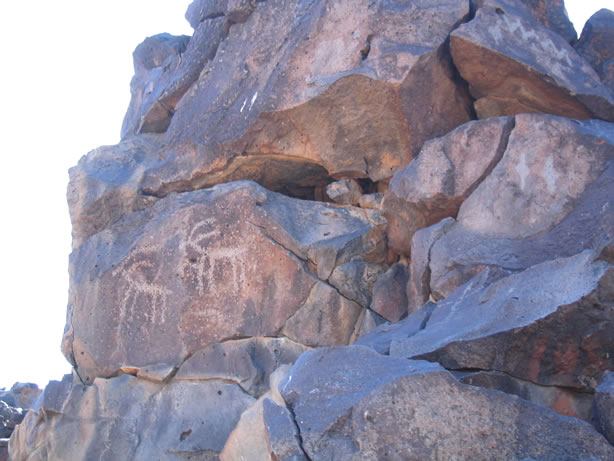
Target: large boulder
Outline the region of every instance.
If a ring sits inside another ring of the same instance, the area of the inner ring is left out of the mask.
[[[313,189],[327,185],[331,178],[367,178],[375,182],[388,178],[408,163],[427,139],[441,135],[472,118],[471,102],[464,85],[456,76],[449,56],[447,40],[450,32],[469,15],[469,2],[465,0],[421,0],[417,2],[358,0],[330,1],[271,0],[257,3],[245,23],[230,26],[228,38],[221,42],[214,59],[206,64],[198,79],[178,104],[165,138],[170,153],[166,163],[147,174],[143,191],[161,197],[172,191],[186,191],[238,179],[252,179],[270,189],[302,197],[313,197]]]
[[[599,121],[577,122],[557,117],[533,114],[515,116],[515,125],[502,158],[493,170],[461,205],[456,221],[430,248],[428,270],[430,292],[436,300],[446,297],[486,266],[518,271],[547,260],[575,254],[586,248],[594,248],[614,237],[614,124]]]
[[[425,322],[419,311],[405,320],[412,327],[405,338],[399,336],[400,329],[378,332],[378,328],[364,338],[375,345],[389,338],[389,355],[435,361],[450,369],[474,369],[499,371],[520,379],[547,386],[559,386],[592,392],[599,382],[603,371],[614,368],[614,339],[610,333],[614,327],[614,294],[612,290],[614,279],[614,259],[603,252],[587,250],[577,255],[546,262],[491,283],[487,278],[488,271],[483,271],[434,307]],[[416,332],[416,322],[412,317],[417,315],[422,323]]]
[[[564,1],[556,0],[521,0],[531,11],[540,24],[562,36],[567,42],[574,43],[577,38],[577,34],[573,25],[569,19],[565,8]]]
[[[588,19],[584,27],[580,38],[574,46],[578,53],[586,59],[593,67],[597,72],[603,82],[611,91],[614,95],[614,48],[611,43],[614,43],[614,12],[607,9],[601,9]]]
[[[242,181],[180,195],[174,194],[143,210],[134,212],[106,229],[94,234],[71,254],[71,295],[63,351],[87,384],[97,376],[105,377],[159,363],[175,366],[206,345],[234,338],[283,335],[308,346],[346,344],[351,341],[362,317],[363,307],[342,295],[329,281],[336,268],[351,261],[380,265],[386,262],[385,222],[377,211],[335,206],[289,198],[269,191],[252,182]]]
[[[383,356],[359,345],[310,351],[301,356],[280,386],[281,393],[294,418],[300,434],[303,449],[310,459],[406,459],[410,460],[441,459],[469,460],[484,459],[518,460],[533,459],[556,461],[586,459],[610,460],[614,455],[614,448],[586,422],[561,416],[549,410],[512,395],[459,383],[452,375],[436,364]]]
[[[602,83],[598,75],[584,59],[580,57],[565,39],[540,25],[532,16],[517,13],[517,9],[500,6],[486,6],[479,8],[474,19],[462,25],[451,34],[451,50],[454,62],[461,75],[469,84],[470,92],[476,100],[474,105],[479,118],[530,112],[547,113],[578,119],[598,118],[614,121],[614,97]]]
[[[390,247],[398,253],[409,255],[411,240],[414,233],[447,217],[455,217],[463,201],[492,170],[499,161],[507,146],[509,136],[514,124],[513,117],[505,117],[467,123],[442,137],[426,142],[419,155],[406,167],[395,174],[384,196],[382,211],[389,224],[388,230]]]

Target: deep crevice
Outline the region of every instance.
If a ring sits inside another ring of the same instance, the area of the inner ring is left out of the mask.
[[[304,447],[304,443],[300,428],[297,422],[296,416],[290,404],[286,404],[285,408],[287,409],[291,417],[293,423],[296,429],[297,442],[303,454],[308,461],[314,461],[309,456],[306,451]]]

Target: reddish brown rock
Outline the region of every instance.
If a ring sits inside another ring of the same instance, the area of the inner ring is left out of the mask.
[[[471,104],[462,83],[457,81],[447,50],[446,40],[450,31],[470,14],[468,1],[456,0],[443,4],[437,0],[395,5],[379,0],[339,1],[319,0],[309,4],[296,0],[271,0],[258,3],[245,23],[231,26],[228,38],[221,43],[215,58],[205,66],[199,79],[181,100],[166,135],[169,157],[166,164],[148,174],[143,189],[148,193],[161,197],[172,191],[184,191],[238,179],[253,179],[268,188],[303,197],[313,197],[313,188],[325,186],[332,178],[368,178],[375,182],[388,178],[408,163],[427,139],[440,135],[471,119]]]
[[[509,134],[513,126],[513,118],[497,118],[490,120],[466,123],[445,136],[427,142],[416,159],[392,178],[382,204],[382,211],[389,224],[389,245],[396,252],[409,255],[412,236],[418,230],[431,225],[447,217],[455,217],[462,202],[491,171],[500,159],[506,147]]]
[[[288,198],[268,191],[254,183],[243,181],[159,200],[153,206],[130,215],[86,240],[71,256],[71,292],[68,321],[63,346],[66,357],[76,366],[82,379],[90,384],[95,376],[109,377],[123,371],[133,372],[147,365],[161,363],[175,366],[206,345],[237,337],[285,335],[298,342],[309,345],[346,344],[351,338],[362,310],[361,306],[345,298],[326,282],[336,267],[350,261],[364,261],[375,264],[384,263],[386,255],[385,223],[376,211],[334,206]]]
[[[528,114],[516,116],[516,123],[501,161],[463,204],[458,215],[458,222],[433,244],[430,253],[430,290],[436,300],[447,296],[485,267],[496,267],[517,271],[550,259],[576,254],[584,249],[599,246],[614,235],[614,125],[601,121],[577,122],[555,117]]]
[[[554,386],[542,386],[510,376],[504,373],[488,371],[478,371],[476,372],[455,372],[454,374],[460,382],[485,388],[497,390],[511,394],[517,395],[536,404],[547,407],[562,415],[582,419],[588,422],[592,422],[591,408],[593,404],[593,393],[579,392],[566,388]]]
[[[585,25],[580,38],[574,46],[578,53],[586,59],[593,67],[596,70],[602,81],[614,94],[614,48],[612,45],[614,42],[614,12],[607,9],[601,9],[588,19]]]
[[[474,369],[499,371],[520,379],[543,385],[558,386],[591,391],[597,386],[604,370],[614,368],[614,339],[610,333],[614,325],[614,296],[611,289],[614,275],[614,266],[600,259],[599,253],[587,250],[575,256],[557,259],[534,266],[518,274],[510,275],[493,283],[485,284],[482,273],[459,288],[450,296],[436,305],[424,328],[408,338],[401,339],[391,338],[390,355],[436,361],[450,369]]]
[[[451,48],[454,62],[461,75],[469,84],[470,92],[476,100],[475,109],[480,118],[529,112],[548,113],[578,119],[598,118],[614,121],[614,97],[602,83],[595,72],[562,37],[547,30],[535,22],[504,8],[479,7],[474,20],[462,25],[451,34]]]

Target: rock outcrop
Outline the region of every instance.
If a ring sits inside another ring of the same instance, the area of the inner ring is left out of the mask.
[[[194,0],[185,16],[195,31],[192,37],[162,34],[147,38],[133,53],[135,72],[120,144],[93,149],[70,172],[68,199],[73,228],[68,315],[61,348],[74,370],[60,381],[51,381],[15,430],[8,444],[12,461],[73,460],[200,460],[245,461],[385,459],[433,460],[614,460],[613,404],[614,332],[614,95],[609,81],[611,12],[603,10],[591,19],[577,44],[562,1],[546,0]]]

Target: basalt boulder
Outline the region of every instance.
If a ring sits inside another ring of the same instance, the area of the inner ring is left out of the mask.
[[[597,429],[614,445],[614,371],[605,371],[601,384],[596,388],[593,412]]]
[[[480,121],[469,122],[442,137],[428,141],[421,150],[420,155],[406,167],[394,175],[384,196],[382,211],[389,224],[388,230],[390,247],[398,253],[409,255],[412,236],[417,231],[433,224],[447,217],[455,217],[463,201],[492,170],[499,161],[505,150],[514,121],[510,116]]]
[[[209,344],[240,337],[283,335],[308,346],[348,344],[353,338],[364,307],[340,294],[328,281],[337,267],[352,261],[378,265],[386,263],[385,222],[377,211],[335,206],[289,198],[269,191],[254,183],[244,181],[216,186],[211,189],[170,196],[141,211],[134,212],[106,229],[93,235],[73,251],[70,264],[71,286],[68,320],[63,343],[64,354],[78,370],[83,381],[90,384],[96,376],[105,377],[159,363],[176,366],[193,353]]]
[[[245,23],[232,25],[227,38],[221,42],[214,59],[205,65],[198,79],[178,104],[165,137],[169,156],[165,164],[147,173],[143,191],[159,197],[171,192],[191,190],[238,179],[252,179],[270,189],[305,198],[313,198],[315,188],[323,188],[334,178],[367,178],[374,182],[388,178],[408,163],[427,139],[441,135],[472,118],[471,102],[464,84],[456,77],[449,55],[447,41],[449,33],[470,14],[467,0],[422,0],[418,2],[356,0],[330,1],[271,0],[257,3]]]
[[[592,392],[598,384],[604,371],[614,367],[614,341],[609,331],[614,327],[613,258],[607,258],[607,252],[587,250],[577,255],[546,262],[492,282],[488,279],[487,270],[483,271],[433,307],[426,320],[420,310],[402,322],[411,326],[406,337],[401,337],[402,328],[388,329],[379,327],[360,341],[380,345],[388,338],[390,355],[435,361],[450,369],[474,369],[498,371],[519,379],[546,386],[558,386]],[[415,328],[417,323],[413,316],[421,322],[419,330]]]
[[[433,243],[429,253],[429,289],[435,300],[443,299],[485,267],[517,271],[554,258],[576,254],[586,248],[598,247],[614,237],[614,124],[594,120],[583,122],[536,114],[523,114],[515,117],[515,126],[509,138],[506,150],[497,165],[460,207],[456,222],[438,239]]]
[[[459,383],[450,373],[433,363],[382,356],[359,345],[309,351],[301,356],[280,386],[281,393],[294,418],[300,434],[303,448],[309,459],[406,459],[410,460],[441,459],[471,460],[482,459],[510,460],[535,459],[553,461],[587,459],[609,460],[614,456],[614,447],[587,422],[562,416],[515,396]]]
[[[614,121],[614,97],[590,65],[571,46],[564,38],[540,25],[534,18],[518,14],[512,8],[486,6],[478,9],[474,19],[462,25],[452,32],[450,45],[454,62],[464,80],[468,81],[471,94],[476,100],[474,105],[479,118],[530,112],[554,114],[576,119],[597,118]]]

